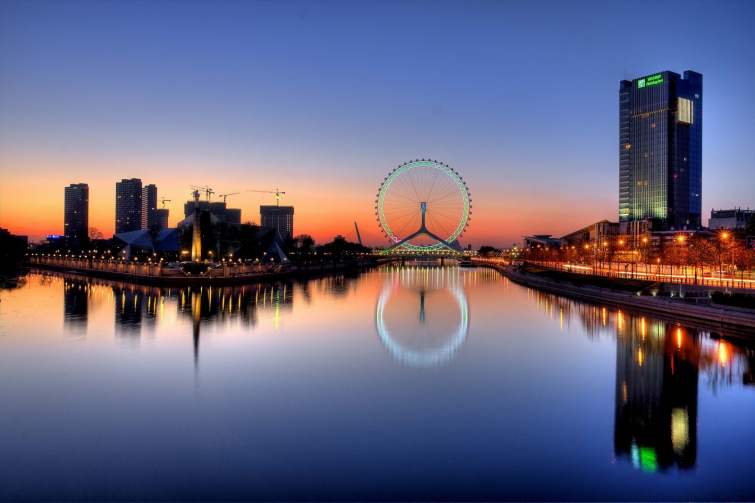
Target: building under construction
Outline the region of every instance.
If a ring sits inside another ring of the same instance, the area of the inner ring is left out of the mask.
[[[270,206],[260,205],[260,212],[261,220],[260,224],[262,227],[276,228],[283,239],[291,238],[294,234],[293,230],[294,206]]]
[[[203,212],[208,211],[214,215],[222,222],[233,224],[241,225],[241,209],[227,208],[226,203],[224,202],[217,202],[199,201],[199,209]],[[194,214],[195,202],[193,201],[187,201],[184,206],[184,215],[188,218]]]

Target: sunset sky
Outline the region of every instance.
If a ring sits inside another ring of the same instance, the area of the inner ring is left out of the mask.
[[[604,218],[618,220],[618,81],[662,71],[694,70],[704,74],[703,176],[703,224],[707,224],[711,208],[755,207],[755,2],[649,2],[630,5],[620,2],[385,2],[19,1],[0,0],[0,226],[35,239],[63,230],[63,188],[70,183],[90,184],[90,224],[109,237],[114,231],[115,182],[133,176],[158,186],[158,196],[170,199],[171,226],[181,219],[190,184],[211,186],[217,194],[242,192],[228,198],[229,206],[242,208],[242,220],[259,220],[259,204],[274,204],[275,195],[248,193],[246,189],[286,191],[280,203],[295,206],[294,232],[312,234],[320,244],[340,233],[354,240],[353,223],[357,221],[366,244],[382,244],[374,214],[374,195],[387,172],[405,161],[427,158],[445,162],[462,174],[474,198],[474,217],[461,244],[507,246],[532,233],[562,235]]]

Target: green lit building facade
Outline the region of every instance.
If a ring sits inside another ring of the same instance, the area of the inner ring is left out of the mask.
[[[621,80],[619,93],[620,117],[620,189],[619,222],[635,222],[651,219],[658,228],[692,229],[701,226],[702,200],[702,74],[686,70],[682,76],[668,70],[629,81]]]

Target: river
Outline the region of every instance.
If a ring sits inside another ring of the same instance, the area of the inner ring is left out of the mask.
[[[0,500],[749,500],[755,495],[751,464],[755,450],[755,351],[749,343],[690,324],[557,297],[511,283],[494,270],[451,267],[388,267],[357,274],[247,287],[163,289],[56,274],[30,273],[20,288],[0,292]]]

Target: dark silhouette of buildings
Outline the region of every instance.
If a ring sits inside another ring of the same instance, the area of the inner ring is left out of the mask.
[[[156,213],[158,203],[157,196],[157,187],[153,183],[142,187],[142,202],[141,229],[147,229],[156,223]]]
[[[116,182],[116,197],[115,234],[140,230],[142,227],[142,183],[140,179],[132,178],[134,179],[124,179],[120,182]]]
[[[89,205],[88,207],[89,191],[88,184],[82,183],[70,185],[64,189],[65,198],[64,203],[64,236],[69,239],[82,240],[88,236],[89,218],[88,220]]]
[[[154,212],[154,218],[153,223],[158,223],[163,230],[169,227],[168,223],[169,219],[169,209],[156,209]]]
[[[241,209],[227,208],[227,207],[225,202],[217,202],[199,201],[199,207],[201,212],[210,212],[220,221],[226,223],[240,225],[241,223]],[[187,201],[184,206],[184,214],[187,219],[194,214],[195,205],[195,201]]]
[[[263,227],[276,228],[283,239],[285,239],[293,237],[293,230],[294,206],[268,206],[260,205],[260,212],[261,219],[260,226]]]
[[[622,79],[619,90],[620,120],[620,187],[619,222],[634,222],[650,219],[658,222],[664,228],[694,228],[701,225],[702,205],[702,74],[685,70],[684,76],[668,71],[658,73],[630,81]]]

